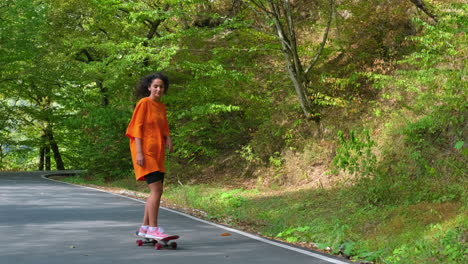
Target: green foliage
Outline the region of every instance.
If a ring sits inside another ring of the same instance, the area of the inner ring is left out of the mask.
[[[223,192],[218,196],[219,200],[223,205],[223,206],[228,207],[233,209],[241,207],[246,201],[246,198],[239,196],[244,190],[242,189],[234,189],[229,191]]]
[[[74,144],[80,144],[74,149],[79,158],[77,162],[82,162],[81,165],[90,171],[97,177],[101,177],[106,181],[114,180],[125,177],[132,170],[131,160],[129,157],[129,151],[128,140],[125,136],[125,131],[128,124],[128,120],[131,114],[127,109],[110,108],[96,108],[87,113],[83,113],[79,126],[75,131],[80,134]]]
[[[347,103],[348,102],[340,98],[337,98],[326,95],[319,92],[315,93],[316,94],[311,95],[312,102],[317,105],[324,106],[338,106],[342,107],[346,106]]]
[[[2,154],[3,156],[1,160],[0,169],[5,169],[18,171],[27,170],[34,170],[38,168],[34,159],[36,154],[33,148],[29,147],[21,141],[11,141],[10,144],[2,144]]]
[[[455,144],[454,148],[458,150],[461,150],[465,144],[465,142],[463,141],[459,141]]]
[[[92,184],[100,186],[107,184],[102,176],[98,176],[86,177],[86,175],[76,175],[74,176],[65,178],[65,179],[62,181],[74,184]]]
[[[333,159],[334,172],[336,173],[339,168],[352,174],[357,173],[362,176],[370,176],[374,175],[376,167],[377,159],[372,150],[376,143],[371,138],[368,130],[363,131],[363,136],[357,135],[355,131],[351,130],[349,133],[349,139],[346,139],[342,131],[338,132],[340,144],[336,151],[336,155]]]
[[[252,116],[252,110],[244,107],[253,101],[249,99],[241,101],[233,96],[238,93],[233,87],[250,84],[246,74],[223,67],[226,61],[236,58],[248,60],[248,56],[239,58],[235,52],[225,53],[223,48],[205,49],[206,38],[211,38],[225,30],[229,23],[210,29],[192,27],[189,21],[197,13],[206,13],[204,1],[158,1],[154,3],[117,1],[90,1],[73,0],[67,1],[36,2],[42,8],[36,8],[27,1],[8,1],[2,8],[9,8],[2,20],[1,38],[5,40],[0,49],[3,58],[0,96],[10,99],[32,102],[27,107],[16,107],[18,115],[16,119],[25,119],[37,140],[39,132],[49,122],[55,123],[54,132],[66,163],[72,168],[85,168],[98,174],[105,174],[107,170],[112,170],[108,174],[124,174],[129,162],[128,141],[122,133],[130,115],[120,107],[130,107],[134,102],[130,98],[132,87],[142,74],[165,69],[173,82],[173,97],[168,97],[170,121],[177,152],[173,156],[182,161],[192,161],[196,157],[210,158],[223,149],[230,148],[244,141],[243,129],[247,126],[244,117],[245,112]],[[198,43],[202,55],[184,54],[185,41],[191,38],[187,43]],[[251,98],[250,91],[242,91],[241,98]],[[21,89],[32,85],[38,86],[31,89]],[[40,105],[45,99],[50,105]],[[1,134],[7,136],[6,126]],[[216,13],[208,15],[220,18]],[[30,75],[21,74],[30,70]],[[70,132],[78,136],[70,137]],[[125,154],[127,162],[122,162]],[[178,80],[178,74],[183,77]]]
[[[241,148],[241,150],[237,151],[242,158],[249,162],[253,163],[259,161],[259,159],[255,153],[254,154],[252,148],[250,145],[246,145]]]
[[[444,134],[443,136],[444,131],[449,125],[445,116],[442,114],[436,118],[431,115],[427,115],[415,122],[409,122],[402,132],[405,136],[405,141],[410,159],[408,162],[414,168],[412,174],[419,177],[426,176],[434,176],[437,174],[433,163],[428,161],[441,147],[445,148],[446,142],[444,142],[446,139]]]
[[[266,163],[271,162],[271,158],[273,157],[273,164],[278,165],[278,161],[274,158],[275,152],[277,156],[285,145],[285,138],[286,128],[275,123],[271,121],[269,122],[264,122],[257,130],[255,134],[250,142],[253,152],[260,160]]]
[[[411,3],[403,1],[401,2],[392,2],[369,0],[365,0],[358,2],[351,0],[344,0],[337,7],[337,26],[340,33],[340,37],[337,41],[341,48],[349,48],[348,52],[352,53],[350,65],[345,66],[350,68],[362,66],[362,62],[366,64],[371,63],[377,58],[381,58],[385,60],[394,58],[403,52],[407,47],[404,42],[406,36],[416,32],[410,22],[411,17],[408,13]],[[384,12],[380,12],[376,15],[374,10],[385,10]]]
[[[418,240],[413,244],[404,244],[394,250],[391,255],[384,260],[388,263],[400,263],[404,262],[421,263],[465,263],[468,259],[468,246],[466,240],[467,227],[466,223],[459,223],[457,226],[448,228],[447,227],[443,227],[439,224],[431,226],[430,231],[433,235]]]
[[[175,154],[178,158],[185,159],[192,161],[199,157],[214,157],[221,146],[228,147],[232,146],[236,137],[240,131],[234,127],[234,124],[241,122],[240,117],[241,108],[237,106],[217,104],[209,104],[196,106],[189,109],[182,109],[175,113],[171,113],[169,117],[173,117],[172,121],[175,125],[174,142],[177,146]]]
[[[280,238],[284,239],[289,242],[296,242],[301,241],[306,242],[313,241],[313,237],[311,235],[311,229],[313,229],[309,226],[295,227],[293,227],[292,226],[287,229],[277,234],[277,237]]]
[[[467,109],[466,98],[466,84],[463,83],[464,63],[461,58],[465,52],[466,40],[463,36],[468,21],[459,11],[465,7],[453,6],[453,10],[441,15],[438,25],[430,25],[416,19],[415,23],[422,27],[424,33],[411,38],[418,49],[398,62],[402,67],[392,75],[371,74],[376,86],[382,90],[384,99],[398,103],[401,109],[389,108],[383,103],[384,114],[394,117],[389,119],[386,131],[392,135],[385,145],[379,146],[383,157],[377,163],[371,157],[369,166],[359,166],[359,154],[364,157],[370,144],[366,145],[366,140],[353,140],[353,134],[346,142],[346,147],[341,143],[333,164],[339,168],[350,168],[350,172],[358,171],[366,175],[374,175],[373,179],[363,179],[358,182],[355,189],[358,200],[376,205],[381,204],[414,203],[425,201],[450,201],[460,199],[464,192],[456,186],[465,183],[464,176],[466,169],[466,155],[457,148],[463,148],[463,142],[466,136],[465,127]],[[358,155],[349,151],[348,149],[355,151]]]
[[[269,162],[273,167],[277,169],[281,169],[283,161],[281,157],[279,152],[275,152],[274,155],[273,155],[269,157]]]
[[[171,199],[182,201],[181,200],[191,204],[192,207],[209,213],[205,215],[211,219],[226,219],[226,221],[230,221],[229,219],[237,217],[240,214],[242,214],[242,209],[248,201],[245,195],[252,192],[241,189],[228,189],[205,185],[187,185],[185,186],[178,186],[171,188],[167,196]]]

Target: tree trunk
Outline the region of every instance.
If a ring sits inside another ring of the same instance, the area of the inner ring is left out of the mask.
[[[304,85],[305,77],[301,62],[297,51],[296,36],[290,8],[288,0],[287,2],[286,0],[282,11],[280,6],[272,1],[269,1],[275,23],[275,27],[277,32],[277,35],[282,45],[282,50],[286,59],[288,71],[298,97],[301,108],[307,119],[311,116],[311,105],[310,100],[307,95],[306,88]],[[286,25],[281,24],[281,15],[286,16]]]
[[[41,146],[39,152],[39,161],[38,170],[40,171],[44,170],[45,151],[45,147],[43,146]]]
[[[291,59],[287,59],[287,66],[291,81],[292,81],[295,89],[296,94],[298,97],[301,108],[305,116],[308,117],[310,116],[310,108],[309,99],[306,94],[304,83],[301,77],[302,77],[300,72],[298,73],[295,68],[291,61]],[[292,56],[289,54],[285,54],[286,57]]]
[[[0,169],[4,168],[3,167],[3,148],[1,144],[0,145]]]
[[[108,106],[109,104],[109,97],[107,88],[103,86],[103,82],[100,80],[99,79],[96,83],[102,96],[102,101],[101,105],[104,107]]]
[[[50,152],[50,148],[49,146],[45,146],[44,148],[45,156],[45,169],[46,171],[50,171],[51,169],[51,163]]]
[[[59,170],[63,170],[65,169],[64,166],[63,160],[62,160],[57,143],[54,141],[52,142],[51,142],[50,146],[52,150],[54,155],[54,159],[56,163],[56,169]]]
[[[53,136],[53,132],[51,128],[49,126],[46,130],[47,139],[49,144],[48,147],[50,147],[52,150],[54,155],[54,159],[56,164],[56,169],[59,170],[64,170],[64,164],[59,150],[58,145],[55,140]]]
[[[44,170],[45,163],[46,147],[47,143],[47,139],[45,131],[43,131],[43,135],[41,137],[39,153],[39,161],[38,168],[40,171]]]

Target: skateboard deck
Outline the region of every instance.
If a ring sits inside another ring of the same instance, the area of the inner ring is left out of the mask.
[[[171,236],[161,239],[156,239],[143,237],[136,234],[135,235],[141,239],[136,240],[136,245],[141,246],[149,244],[153,245],[156,250],[160,250],[164,248],[173,249],[177,249],[177,243],[175,242],[171,242],[169,241],[175,240],[179,238],[179,236],[175,235]]]

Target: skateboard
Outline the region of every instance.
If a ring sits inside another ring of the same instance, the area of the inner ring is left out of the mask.
[[[153,245],[156,250],[160,250],[164,248],[171,249],[177,249],[177,243],[175,242],[171,242],[169,241],[175,240],[179,238],[179,236],[175,235],[167,237],[166,238],[157,240],[157,239],[143,237],[136,234],[136,236],[140,238],[141,239],[136,240],[136,245],[141,246],[149,244]]]

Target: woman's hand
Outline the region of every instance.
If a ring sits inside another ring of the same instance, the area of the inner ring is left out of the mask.
[[[142,139],[140,138],[135,138],[136,148],[137,153],[136,158],[136,162],[139,166],[143,167],[144,163],[144,156],[142,152]]]
[[[136,162],[139,166],[143,167],[144,163],[144,155],[140,152],[141,153],[137,153],[136,158]]]

